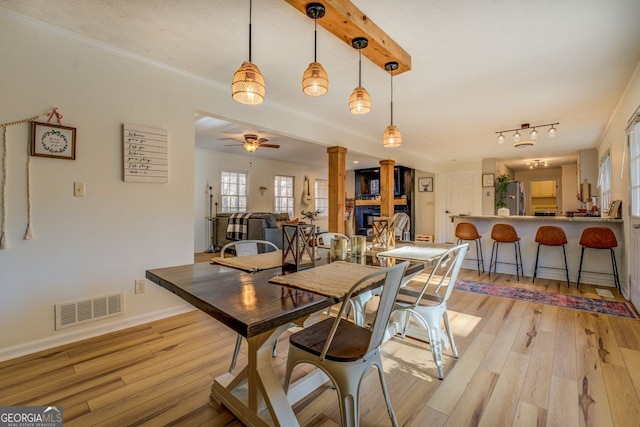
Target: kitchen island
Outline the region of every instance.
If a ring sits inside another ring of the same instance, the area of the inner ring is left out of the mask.
[[[621,219],[598,217],[525,216],[469,215],[456,215],[451,217],[456,225],[461,222],[473,223],[481,236],[485,270],[488,271],[492,248],[491,229],[497,223],[510,224],[515,228],[520,238],[524,275],[533,277],[537,249],[538,245],[534,239],[539,226],[550,225],[561,227],[567,236],[566,252],[570,279],[573,285],[577,281],[581,250],[579,242],[583,230],[588,227],[608,227],[614,232],[619,246],[614,249],[622,288],[626,288],[627,269],[623,251],[624,244],[623,223]],[[542,246],[540,250],[540,254],[537,277],[566,281],[561,247]],[[583,270],[612,273],[611,258],[608,250],[586,249],[583,264]],[[603,286],[614,287],[613,276],[583,272],[580,282]],[[513,245],[500,244],[500,261],[515,263]],[[471,260],[476,255],[472,242],[466,259],[463,268],[476,269],[476,262]],[[515,275],[515,265],[497,264],[497,271]],[[557,270],[543,267],[555,267]]]

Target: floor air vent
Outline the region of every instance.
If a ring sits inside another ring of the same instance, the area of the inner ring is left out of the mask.
[[[116,294],[72,301],[58,304],[55,304],[55,329],[57,330],[123,314],[124,310],[124,291]]]

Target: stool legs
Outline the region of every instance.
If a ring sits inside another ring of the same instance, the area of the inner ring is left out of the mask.
[[[481,268],[483,274],[485,272],[484,267],[484,263],[482,249],[481,240],[479,239],[475,239],[474,242],[475,242],[477,257],[476,259],[477,263],[478,273],[480,276],[481,272]],[[463,240],[463,239],[458,238],[457,240],[457,244],[461,244]]]
[[[517,242],[512,242],[514,245],[516,272],[517,279],[519,282],[519,276],[524,275],[523,268],[521,250],[518,240]],[[494,241],[492,248],[492,252],[490,261],[489,274],[489,278],[491,273],[491,268],[493,267],[495,273],[497,273],[497,269],[499,245],[500,242]],[[494,259],[494,250],[495,252],[495,262]]]
[[[621,290],[620,285],[619,274],[618,272],[614,249],[610,248],[610,253],[612,262],[612,266],[614,282],[617,290],[619,291]],[[579,286],[581,276],[583,259],[584,255],[585,246],[582,246],[582,249],[580,261],[578,279],[577,286]]]
[[[570,287],[570,283],[568,271],[568,267],[566,255],[565,245],[561,245],[562,247],[564,258],[564,262],[567,282],[567,286]],[[537,276],[538,260],[539,262],[539,255],[541,243],[538,243],[536,258],[534,270],[533,281],[534,284]],[[556,268],[554,267],[547,267],[550,268]],[[581,260],[582,262],[582,258],[581,256]]]

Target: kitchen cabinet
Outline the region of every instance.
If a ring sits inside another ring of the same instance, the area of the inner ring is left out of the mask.
[[[531,181],[531,197],[556,197],[556,180],[550,180],[548,181]]]

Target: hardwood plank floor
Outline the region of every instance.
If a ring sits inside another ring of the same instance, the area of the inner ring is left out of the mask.
[[[636,426],[640,415],[640,321],[465,292],[455,290],[449,302],[450,319],[460,356],[456,361],[447,349],[444,358],[445,379],[440,381],[427,344],[419,340],[394,338],[383,346],[384,365],[390,393],[399,422],[406,426],[495,426]],[[228,369],[236,334],[202,312],[196,311],[0,363],[0,405],[63,405],[66,426],[174,425],[179,426],[237,426],[242,425],[226,409],[211,401],[209,394],[213,379]],[[335,390],[326,385],[294,407],[301,425],[340,426]],[[478,275],[474,270],[462,270],[460,278],[562,293],[600,298],[591,285],[567,288],[564,282],[523,278],[518,282],[510,275]],[[363,383],[361,426],[390,425],[376,375],[373,371]],[[283,337],[278,347],[277,370],[283,375],[287,344]],[[196,261],[207,261],[212,254],[198,254]],[[245,346],[238,365],[246,364]],[[614,291],[616,301],[625,300]]]

